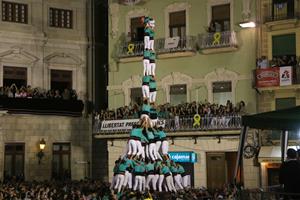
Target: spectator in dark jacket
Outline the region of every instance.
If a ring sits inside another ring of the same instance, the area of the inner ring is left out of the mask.
[[[284,191],[287,193],[299,193],[300,195],[300,164],[297,160],[297,154],[296,150],[290,148],[290,149],[287,150],[287,161],[283,162],[280,168],[279,180],[280,184],[283,184],[284,186]]]

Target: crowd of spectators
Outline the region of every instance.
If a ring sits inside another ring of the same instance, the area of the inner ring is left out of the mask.
[[[207,102],[201,103],[196,103],[195,101],[191,103],[184,103],[174,106],[169,103],[157,106],[157,111],[159,119],[171,119],[177,116],[180,118],[187,117],[192,117],[197,113],[201,116],[220,116],[241,114],[245,114],[245,105],[244,101],[240,101],[235,107],[231,101],[227,101],[226,105],[212,104]],[[118,108],[115,110],[103,110],[95,113],[95,120],[105,120],[128,119],[135,119],[140,117],[141,106],[134,104],[135,105],[126,106]]]
[[[30,86],[22,86],[18,88],[15,83],[10,86],[8,86],[0,87],[0,97],[5,98],[28,98],[51,99],[76,100],[77,98],[77,94],[75,90],[71,89],[67,89],[67,88],[62,91],[58,89],[52,89],[47,91],[47,90],[40,88],[33,88]]]
[[[120,199],[129,200],[148,199],[183,200],[200,200],[227,199],[233,199],[233,195],[236,191],[232,185],[224,185],[223,188],[210,193],[207,189],[203,187],[196,189],[195,188],[186,190],[176,194],[174,193],[163,192],[159,193],[145,193],[147,194],[133,193],[128,190],[121,193],[115,194],[111,191],[109,183],[92,180],[70,181],[47,181],[39,182],[33,181],[29,182],[21,181],[15,181],[11,180],[7,182],[0,183],[0,200],[4,199],[7,200],[115,200]]]
[[[257,68],[262,69],[264,69],[270,67],[277,67],[288,66],[292,66],[294,67],[299,66],[300,62],[300,58],[297,59],[296,56],[289,56],[286,55],[282,56],[275,56],[271,59],[273,60],[267,60],[269,59],[265,56],[261,56],[263,57],[257,59]]]
[[[0,200],[35,200],[91,200],[108,199],[106,200],[114,199],[112,194],[109,188],[109,183],[106,183],[98,181],[83,180],[81,181],[67,181],[61,182],[57,181],[53,181],[35,182],[36,181],[29,182],[11,181],[0,184]]]

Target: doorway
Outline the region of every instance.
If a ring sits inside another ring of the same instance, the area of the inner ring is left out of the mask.
[[[5,144],[4,166],[4,179],[8,180],[13,178],[17,180],[24,180],[24,157],[25,147],[24,143],[15,143],[13,144]]]
[[[213,191],[217,189],[222,189],[225,183],[226,184],[233,183],[233,177],[234,173],[237,154],[237,152],[215,152],[211,153],[207,153],[206,155],[207,167],[207,188],[211,191]],[[238,179],[241,179],[241,172],[239,172],[239,175]]]

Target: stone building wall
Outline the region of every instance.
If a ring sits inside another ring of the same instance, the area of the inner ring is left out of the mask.
[[[0,179],[3,179],[4,165],[4,147],[6,143],[13,143],[20,142],[25,144],[25,151],[24,172],[26,180],[47,180],[51,179],[52,165],[52,147],[53,143],[58,143],[65,142],[70,143],[71,149],[71,159],[70,163],[71,169],[71,178],[76,180],[89,176],[89,165],[85,163],[90,162],[90,151],[91,137],[90,122],[86,118],[82,118],[55,116],[18,115],[3,114],[0,118]],[[38,164],[37,154],[39,151],[39,142],[43,137],[46,142],[46,146],[44,151],[45,155],[40,164]]]

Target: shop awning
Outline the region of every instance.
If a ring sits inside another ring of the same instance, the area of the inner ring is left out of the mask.
[[[296,130],[300,129],[300,106],[299,106],[291,108],[279,110],[268,112],[251,115],[247,115],[242,117],[242,122],[243,126],[246,126],[252,128],[260,129],[281,130]]]
[[[258,156],[258,160],[260,163],[263,162],[273,162],[280,163],[281,161],[281,146],[262,146],[260,149],[259,155]],[[297,150],[297,147],[295,146],[288,146],[288,148],[292,148],[296,150]]]

